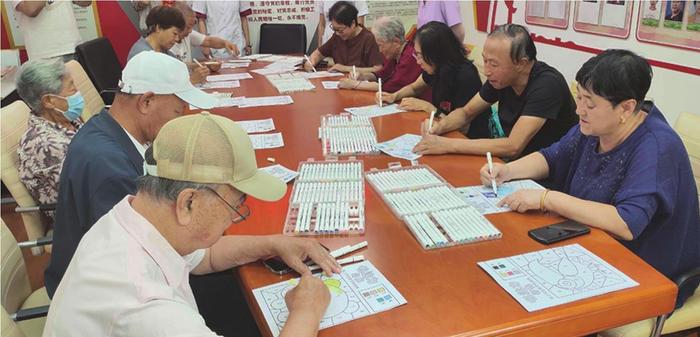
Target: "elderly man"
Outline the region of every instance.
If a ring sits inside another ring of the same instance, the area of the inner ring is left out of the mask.
[[[192,30],[196,22],[195,14],[191,7],[182,2],[178,2],[173,6],[182,12],[185,20],[185,29],[180,31],[179,40],[169,51],[174,54],[182,61],[188,63],[188,66],[192,67],[192,46],[199,46],[207,48],[211,48],[226,49],[232,55],[239,55],[239,47],[235,44],[231,42],[215,36],[203,34]]]
[[[536,59],[536,48],[526,28],[516,24],[507,24],[498,27],[490,33],[484,45],[484,73],[488,80],[476,95],[470,99],[465,106],[453,110],[449,115],[433,125],[415,147],[414,152],[425,154],[435,154],[452,153],[485,155],[488,151],[499,157],[515,159],[549,146],[560,139],[578,120],[575,110],[576,106],[565,79],[559,71],[543,62]],[[467,127],[483,112],[490,113],[490,106],[498,102],[498,112],[489,116],[489,131],[492,139],[458,139],[437,136],[445,133]]]
[[[382,69],[377,72],[369,73],[359,73],[357,79],[347,78],[342,79],[339,84],[339,88],[346,89],[353,89],[373,91],[378,91],[378,86],[377,79],[382,78],[382,90],[386,92],[394,92],[414,82],[420,75],[422,71],[420,67],[413,56],[415,52],[413,44],[405,40],[405,33],[403,24],[398,18],[392,17],[381,17],[374,22],[372,30],[380,52],[384,55],[385,60]]]
[[[136,191],[136,177],[143,175],[143,160],[146,145],[152,142],[160,129],[166,122],[181,115],[187,108],[187,103],[202,108],[212,108],[217,100],[191,85],[186,65],[173,57],[153,51],[145,51],[133,57],[126,66],[122,74],[121,87],[110,110],[105,110],[90,119],[75,136],[69,146],[60,177],[58,202],[54,228],[52,257],[44,276],[47,291],[52,297],[82,237],[92,225],[126,195]]]
[[[329,291],[320,279],[313,276],[303,261],[308,256],[321,266],[328,275],[340,271],[339,265],[316,241],[282,236],[221,236],[228,226],[245,220],[251,213],[245,202],[247,194],[265,201],[279,200],[285,194],[286,186],[278,179],[257,169],[255,156],[251,141],[243,129],[231,120],[204,112],[176,119],[164,125],[146,156],[146,175],[138,179],[136,196],[125,196],[111,211],[101,218],[83,238],[52,301],[44,336],[214,336],[199,314],[187,277],[188,273],[203,274],[226,269],[276,254],[302,275],[299,284],[285,296],[290,315],[280,336],[315,336],[322,316],[330,300]]]

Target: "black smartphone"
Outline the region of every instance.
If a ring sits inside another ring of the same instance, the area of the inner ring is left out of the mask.
[[[263,261],[263,264],[271,271],[277,274],[282,275],[291,272],[293,269],[286,264],[279,256],[274,256],[276,257],[269,258]],[[312,264],[311,259],[308,258],[303,262],[307,264]],[[328,251],[331,251],[327,247],[322,244],[320,245]]]
[[[590,228],[587,226],[572,220],[567,220],[562,222],[534,229],[529,231],[528,235],[535,240],[544,244],[550,244],[571,238],[590,233]]]

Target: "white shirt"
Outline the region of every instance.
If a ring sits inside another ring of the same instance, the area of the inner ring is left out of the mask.
[[[46,4],[36,17],[29,17],[16,10],[19,26],[21,30],[29,60],[40,59],[46,59],[75,53],[75,47],[82,42],[73,10],[73,5],[71,1],[56,1]],[[22,1],[14,1],[13,3],[15,10]]]
[[[154,226],[132,208],[130,203],[134,196],[127,196],[92,226],[82,239],[52,300],[43,336],[105,337],[132,336],[217,336],[206,325],[198,310],[189,282],[189,273],[203,260],[205,250],[198,250],[187,256],[180,256]]]
[[[245,49],[246,43],[241,24],[241,20],[240,13],[244,12],[250,9],[250,1],[195,1],[192,6],[193,11],[206,15],[206,26],[208,35],[216,36],[233,43],[241,50]],[[212,49],[213,56],[220,57],[227,57],[228,53],[226,49]]]
[[[174,45],[170,50],[175,56],[183,62],[189,63],[192,62],[192,46],[201,46],[205,39],[206,35],[193,30],[190,34]]]
[[[134,137],[124,128],[122,126],[122,128],[128,136],[143,159],[145,156],[146,147],[142,144]]]
[[[333,35],[334,31],[330,29],[329,24],[330,24],[329,13],[330,8],[339,1],[332,1],[318,0],[315,2],[316,6],[316,10],[319,14],[323,13],[325,20],[325,27],[322,43],[326,43]],[[359,0],[357,1],[347,1],[351,4],[357,8],[358,12],[358,18],[368,15],[368,8],[367,4],[365,0]]]

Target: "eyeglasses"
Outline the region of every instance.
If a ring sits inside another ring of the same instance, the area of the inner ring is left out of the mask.
[[[341,28],[335,28],[331,22],[329,25],[329,28],[336,33],[341,33],[348,29],[349,28],[348,26],[344,26]]]
[[[241,222],[245,220],[250,216],[251,212],[248,206],[244,204],[248,195],[244,194],[239,201],[238,206],[235,207],[230,204],[220,195],[213,189],[205,186],[205,189],[213,193],[225,204],[232,210],[234,211],[237,217],[231,219],[232,223],[236,224]]]

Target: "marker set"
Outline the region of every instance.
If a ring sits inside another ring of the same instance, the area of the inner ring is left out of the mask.
[[[401,167],[382,170],[373,170],[365,174],[368,181],[390,207],[396,216],[403,220],[414,236],[424,249],[432,249],[500,238],[502,234],[482,215],[474,208],[470,206],[463,200],[455,189],[429,167],[425,165],[415,165],[410,167]]]
[[[312,161],[302,162],[298,168],[299,175],[295,181],[283,233],[287,235],[295,235],[304,236],[311,235],[360,234],[364,233],[364,196],[363,165],[361,161],[351,160],[347,161],[324,161],[318,162]]]
[[[335,155],[379,154],[375,147],[377,141],[376,133],[370,119],[366,117],[353,116],[349,114],[341,114],[339,115],[327,115],[322,117],[319,131],[324,156]]]
[[[292,77],[291,75],[287,74],[274,74],[266,76],[266,77],[278,91],[281,94],[298,92],[305,91],[311,91],[316,89],[314,85],[309,81],[305,78]]]

